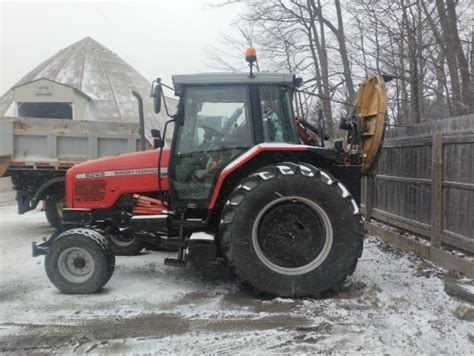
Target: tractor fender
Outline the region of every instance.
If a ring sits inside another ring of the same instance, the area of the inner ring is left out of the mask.
[[[222,169],[216,178],[215,183],[207,209],[213,210],[221,196],[230,193],[236,183],[231,180],[240,180],[242,177],[239,171],[253,171],[266,165],[282,161],[295,160],[289,156],[298,157],[298,160],[307,161],[307,160],[314,161],[319,159],[328,163],[341,164],[339,157],[334,155],[335,150],[307,145],[282,143],[263,143],[255,146],[233,160]]]
[[[65,181],[65,177],[56,177],[47,181],[40,186],[37,190],[30,202],[31,208],[31,209],[35,209],[40,201],[44,199],[47,195],[51,188],[56,185],[60,185],[64,186]]]

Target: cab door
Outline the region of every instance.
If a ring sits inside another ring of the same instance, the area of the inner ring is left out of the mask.
[[[184,89],[180,120],[175,130],[173,141],[172,158],[170,166],[170,180],[173,205],[177,207],[206,207],[216,174],[229,162],[254,144],[253,138],[249,89],[247,85],[209,85],[205,86],[190,86]]]

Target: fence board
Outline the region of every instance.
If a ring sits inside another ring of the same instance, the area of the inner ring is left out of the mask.
[[[411,232],[431,238],[433,247],[437,247],[442,243],[474,253],[474,114],[460,117],[438,120],[410,127],[392,128],[387,131],[383,149],[380,158],[374,183],[368,185],[363,181],[362,188],[364,200],[372,198],[371,213],[372,217]]]
[[[442,204],[443,192],[443,185],[442,187],[443,179],[443,137],[442,132],[437,132],[433,134],[432,151],[432,178],[431,201],[431,245],[437,248],[441,247],[441,240],[442,218],[443,208]]]

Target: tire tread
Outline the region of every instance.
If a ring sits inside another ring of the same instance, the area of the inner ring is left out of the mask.
[[[219,227],[220,233],[220,240],[222,252],[226,259],[229,267],[237,276],[243,284],[250,285],[258,292],[268,292],[260,290],[248,280],[247,276],[243,274],[238,267],[238,262],[234,256],[232,249],[232,218],[236,213],[240,204],[251,196],[252,192],[243,188],[251,182],[253,187],[252,191],[259,185],[270,180],[277,179],[280,175],[298,174],[309,179],[318,179],[325,183],[327,188],[334,191],[334,195],[352,205],[353,197],[348,189],[343,186],[342,183],[329,173],[306,163],[299,163],[284,162],[274,165],[265,167],[257,171],[241,181],[228,198],[228,202],[232,202],[236,196],[242,196],[239,204],[225,204],[221,215],[223,218]],[[346,278],[354,272],[359,258],[361,256],[363,247],[363,238],[362,225],[358,223],[360,230],[356,234],[361,237],[357,239],[356,253],[351,259],[347,261],[346,268],[335,278],[327,284],[326,288],[313,295],[319,295],[327,291],[339,289],[343,284]],[[360,221],[360,211],[354,211],[353,218]],[[341,190],[340,185],[342,185],[347,191]],[[294,173],[289,173],[288,167]]]
[[[65,231],[55,238],[45,259],[45,266],[46,272],[50,280],[58,289],[67,294],[87,294],[94,293],[101,289],[110,279],[115,269],[115,256],[108,239],[95,230],[88,228],[75,228]],[[56,249],[63,244],[77,244],[81,244],[83,238],[92,240],[95,245],[99,247],[103,255],[105,262],[105,271],[101,271],[100,280],[96,285],[92,286],[85,283],[82,285],[75,285],[63,280],[59,273],[56,264]]]

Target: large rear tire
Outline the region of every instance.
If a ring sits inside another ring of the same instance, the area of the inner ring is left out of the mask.
[[[229,264],[241,281],[252,286],[255,290],[285,297],[317,296],[326,291],[339,288],[348,275],[352,274],[361,255],[363,243],[363,230],[359,209],[347,188],[328,173],[304,163],[295,164],[286,162],[266,167],[243,179],[231,194],[223,210],[220,226],[221,246]]]
[[[45,267],[47,275],[53,285],[61,291],[68,294],[90,294],[99,291],[109,280],[113,273],[115,265],[115,258],[109,243],[107,239],[95,230],[84,228],[76,228],[64,232],[57,237],[53,242],[49,252],[45,258]]]

